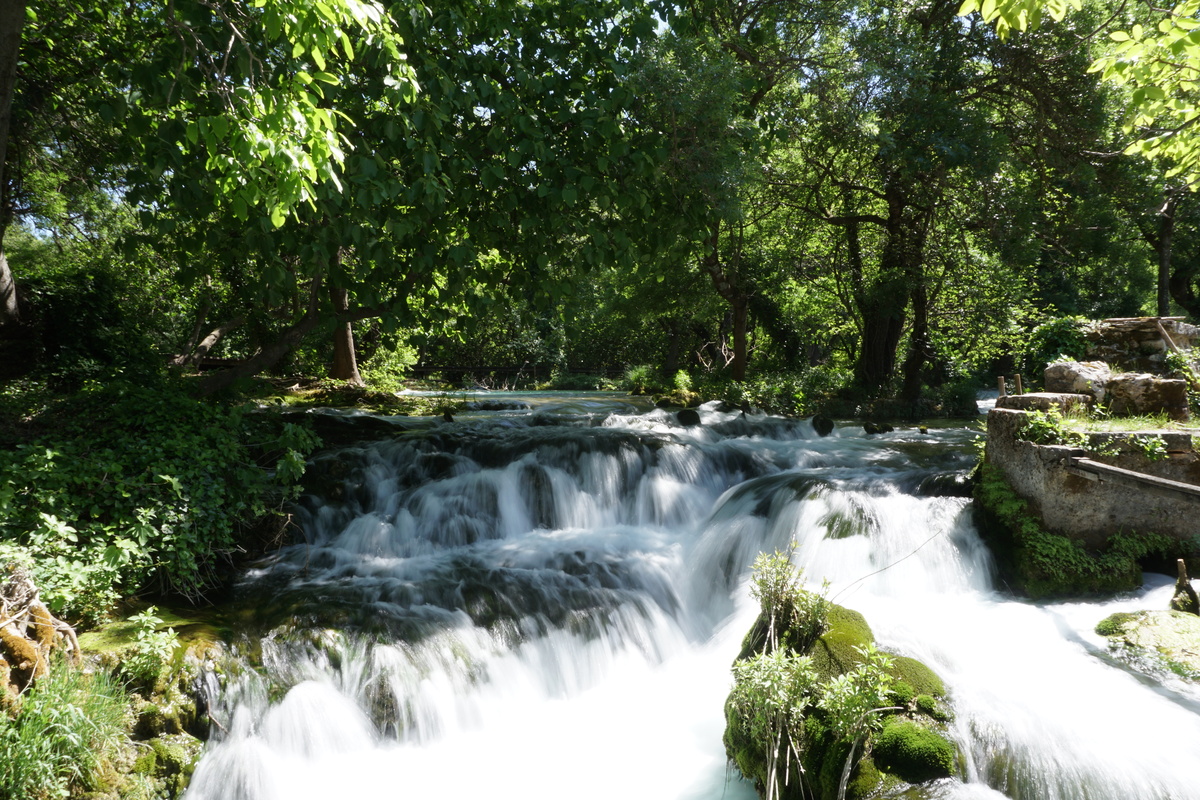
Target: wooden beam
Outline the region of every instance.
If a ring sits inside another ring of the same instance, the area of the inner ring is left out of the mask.
[[[1068,457],[1066,467],[1068,473],[1095,481],[1110,482],[1142,489],[1158,494],[1181,495],[1200,502],[1200,486],[1172,480],[1113,466],[1081,457]]]

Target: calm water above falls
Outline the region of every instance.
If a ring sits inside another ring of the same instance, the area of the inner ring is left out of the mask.
[[[753,789],[727,769],[721,739],[730,664],[754,615],[745,581],[755,554],[797,543],[795,559],[813,583],[828,579],[836,601],[865,613],[883,646],[925,660],[947,679],[957,716],[955,732],[966,755],[966,783],[948,782],[930,794],[939,798],[1085,799],[1200,798],[1200,700],[1179,686],[1155,686],[1111,664],[1090,628],[1118,606],[1163,607],[1167,586],[1109,603],[1040,606],[1012,601],[992,590],[989,561],[962,499],[921,496],[923,480],[971,465],[971,430],[899,431],[869,440],[852,427],[820,440],[804,422],[703,411],[704,427],[683,429],[662,411],[643,412],[616,398],[550,402],[532,411],[478,414],[324,457],[314,467],[331,496],[306,498],[298,514],[307,538],[244,577],[245,603],[260,610],[262,670],[230,678],[211,702],[221,726],[195,775],[187,800],[266,800],[302,798],[644,798],[650,800],[753,799]]]

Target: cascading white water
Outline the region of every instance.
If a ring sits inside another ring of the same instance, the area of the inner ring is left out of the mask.
[[[882,645],[929,662],[950,686],[968,782],[939,785],[929,796],[961,798],[1200,798],[1200,708],[1180,690],[1149,685],[1106,660],[1089,628],[1110,611],[1105,604],[1033,605],[1004,598],[992,589],[989,560],[961,499],[919,496],[922,478],[968,465],[968,431],[899,432],[870,440],[851,427],[820,440],[807,424],[704,410],[702,428],[681,428],[666,411],[611,414],[593,401],[587,408],[475,417],[334,455],[314,466],[341,481],[337,503],[311,499],[299,515],[308,537],[246,577],[247,604],[261,606],[269,631],[261,642],[261,669],[230,678],[212,704],[219,728],[194,777],[187,800],[264,800],[340,796],[358,798],[753,798],[753,788],[727,769],[721,738],[730,664],[755,614],[746,590],[747,569],[759,551],[796,546],[794,559],[813,583],[827,579],[836,601],[865,613]]]

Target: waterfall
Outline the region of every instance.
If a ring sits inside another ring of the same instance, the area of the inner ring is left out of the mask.
[[[721,738],[730,664],[756,612],[747,595],[748,569],[758,551],[793,547],[793,561],[840,603],[865,613],[883,647],[925,660],[946,679],[957,716],[953,731],[965,756],[966,782],[946,781],[928,796],[951,798],[1200,798],[1195,773],[1200,709],[1184,688],[1149,684],[1108,660],[1090,629],[1116,605],[1141,602],[1132,596],[1107,603],[1038,605],[1008,599],[993,588],[990,562],[962,498],[926,496],[928,480],[970,466],[972,431],[951,427],[867,437],[849,426],[820,439],[806,422],[701,409],[702,427],[683,428],[664,410],[644,411],[621,401],[591,398],[523,411],[467,414],[451,424],[413,424],[392,438],[323,455],[311,467],[324,496],[306,496],[294,512],[305,536],[244,575],[238,592],[247,664],[224,675],[208,702],[218,726],[192,781],[187,800],[515,796],[533,798],[753,799],[754,789],[727,767]]]

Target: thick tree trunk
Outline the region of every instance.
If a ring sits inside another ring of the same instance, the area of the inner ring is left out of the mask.
[[[910,186],[900,185],[887,189],[888,215],[885,227],[885,240],[880,259],[880,270],[872,285],[857,293],[856,299],[863,322],[863,341],[855,378],[863,389],[874,394],[889,384],[895,372],[897,353],[908,314],[910,299],[920,292],[923,298],[925,292],[923,271],[924,247],[934,211],[934,205],[920,206],[912,203]],[[920,335],[923,340],[927,335],[927,311]],[[918,382],[914,391],[919,392],[919,365],[915,369]]]
[[[11,211],[8,205],[7,179],[5,170],[11,117],[11,109],[15,88],[17,60],[26,13],[26,0],[0,0],[0,198],[4,198],[0,205],[0,327],[19,324],[20,317],[15,284],[3,247],[3,239],[10,220]]]
[[[334,333],[334,354],[330,372],[330,378],[345,381],[356,386],[363,386],[364,382],[358,371],[353,333],[351,323],[347,322],[336,325]],[[329,290],[335,313],[344,315],[349,309],[347,290],[334,288]]]
[[[17,300],[16,285],[7,260],[3,246],[4,226],[0,226],[0,329],[10,326],[16,326],[20,324],[20,312]]]
[[[928,312],[928,294],[923,279],[914,287],[912,298],[913,320],[908,354],[903,366],[903,382],[900,396],[903,400],[914,402],[919,399],[922,385],[921,372],[927,360],[929,347]]]

